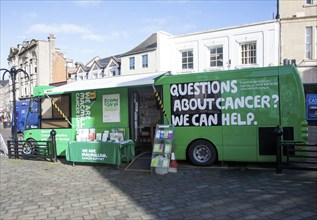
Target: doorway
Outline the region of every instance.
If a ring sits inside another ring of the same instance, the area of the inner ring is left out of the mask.
[[[160,109],[157,103],[153,89],[151,86],[145,86],[147,87],[133,88],[129,89],[129,123],[131,138],[135,143],[136,147],[136,153],[151,152],[152,150],[155,129],[157,124],[163,123],[163,114]],[[161,95],[161,88],[158,86],[157,90]]]

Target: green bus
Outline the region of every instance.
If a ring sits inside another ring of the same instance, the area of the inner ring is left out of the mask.
[[[24,139],[47,140],[52,128],[56,130],[57,152],[59,156],[65,155],[65,150],[69,142],[78,140],[78,135],[82,130],[93,129],[96,134],[117,129],[124,130],[124,139],[132,139],[139,148],[146,151],[152,151],[154,129],[157,124],[174,124],[174,151],[177,160],[189,160],[193,165],[204,166],[210,165],[217,161],[268,162],[275,162],[276,137],[273,130],[278,126],[283,129],[283,140],[306,141],[308,136],[308,128],[305,116],[305,101],[303,87],[300,77],[295,67],[290,65],[272,67],[239,69],[225,71],[179,74],[174,75],[167,72],[161,72],[150,74],[140,74],[73,82],[65,85],[35,92],[34,97],[40,100],[39,123],[39,128],[27,130],[24,134]]]

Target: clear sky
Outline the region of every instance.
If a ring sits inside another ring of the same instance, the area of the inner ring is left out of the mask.
[[[96,56],[102,58],[123,53],[128,51],[136,46],[152,34],[160,30],[175,35],[180,35],[195,32],[271,20],[276,14],[276,0],[214,0],[196,1],[192,0],[184,1],[173,1],[169,0],[161,1],[142,1],[98,0],[94,1],[56,0],[0,0],[1,18],[0,34],[1,50],[1,68],[8,68],[7,61],[10,47],[14,47],[26,40],[47,40],[48,34],[54,34],[56,38],[55,46],[76,62],[81,62],[85,64]]]

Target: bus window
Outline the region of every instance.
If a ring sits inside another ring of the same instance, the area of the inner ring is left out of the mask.
[[[64,117],[70,118],[70,96],[68,95],[59,95],[61,96],[57,96],[50,98],[43,98],[41,102],[41,128],[70,128],[70,125]],[[56,105],[52,104],[52,100],[54,104]],[[60,113],[62,112],[63,114]]]

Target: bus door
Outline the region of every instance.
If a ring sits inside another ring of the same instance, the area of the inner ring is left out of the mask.
[[[151,151],[153,142],[153,138],[156,125],[162,123],[163,119],[163,115],[158,105],[156,100],[154,90],[150,85],[145,87],[130,89],[129,92],[130,98],[129,96],[130,118],[131,137],[136,143],[136,145],[140,146],[147,151]]]

